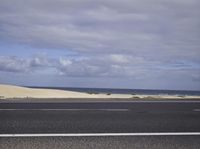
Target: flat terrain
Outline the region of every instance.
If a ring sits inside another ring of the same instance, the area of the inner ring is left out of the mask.
[[[51,103],[0,103],[0,134],[37,133],[123,133],[158,132],[200,132],[200,102],[162,102],[151,101],[153,102],[91,102]]]
[[[200,96],[196,95],[192,96],[188,95],[187,96],[169,95],[149,95],[129,94],[120,94],[100,93],[96,93],[88,92],[90,93],[73,91],[58,89],[36,88],[20,87],[22,86],[7,85],[1,84],[0,85],[0,99],[12,99],[17,100],[30,99],[34,99],[36,100],[53,98],[54,100],[56,99],[60,99],[62,98],[66,100],[64,101],[68,101],[71,98],[75,99],[79,98],[90,99],[108,99],[106,100],[113,99],[139,99],[147,99],[151,98],[158,99],[200,99]]]
[[[98,135],[94,137],[51,137],[0,137],[0,148],[11,149],[21,149],[46,148],[50,149],[57,148],[63,148],[75,149],[79,148],[88,149],[93,149],[108,148],[119,149],[123,148],[148,149],[152,148],[155,149],[189,149],[200,149],[200,135],[190,135],[186,136],[182,135],[176,136],[172,135],[168,136],[104,136],[98,136],[99,133],[181,133],[189,133],[193,132],[196,133],[200,132],[200,101],[151,101],[121,101],[107,102],[103,101],[95,102],[61,102],[57,103],[47,102],[30,103],[16,102],[6,103],[4,102],[0,103],[0,135],[7,134],[36,134],[92,134],[96,133]]]
[[[199,149],[200,147],[200,136],[150,136],[146,137],[140,136],[138,137],[44,137],[22,138],[0,138],[0,148],[3,149]]]

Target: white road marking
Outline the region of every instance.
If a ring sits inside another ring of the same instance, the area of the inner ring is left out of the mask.
[[[119,112],[123,111],[121,112],[125,111],[129,111],[129,109],[0,109],[0,111],[36,111],[34,110],[41,111],[121,111]]]
[[[200,109],[193,109],[193,111],[198,112],[200,112]]]
[[[116,136],[195,136],[200,135],[200,132],[153,132],[151,133],[79,133],[61,134],[29,134],[0,134],[0,137],[100,137],[111,136],[109,137]]]

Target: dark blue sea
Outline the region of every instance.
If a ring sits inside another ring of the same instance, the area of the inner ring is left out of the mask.
[[[55,89],[66,90],[75,91],[91,93],[108,93],[113,94],[111,93],[120,94],[131,94],[148,95],[181,95],[179,96],[188,95],[199,95],[200,97],[200,91],[194,91],[178,90],[158,90],[142,89],[120,89],[104,88],[82,88],[66,87],[31,87],[34,88],[42,88]]]

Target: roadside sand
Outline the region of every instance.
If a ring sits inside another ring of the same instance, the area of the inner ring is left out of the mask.
[[[105,94],[93,94],[78,92],[72,91],[68,91],[52,89],[36,89],[23,87],[8,85],[0,85],[0,96],[2,99],[11,98],[131,98],[132,96],[133,95],[113,94],[109,95]]]
[[[72,91],[68,91],[52,89],[36,89],[24,87],[9,85],[1,85],[0,83],[0,99],[9,99],[14,98],[18,99],[23,98],[21,99],[30,98],[54,98],[95,98],[99,99],[104,98],[108,98],[109,99],[114,98],[137,99],[180,99],[200,99],[200,96],[172,96],[166,95],[160,96],[162,95],[141,95],[121,94],[93,94],[78,92]]]

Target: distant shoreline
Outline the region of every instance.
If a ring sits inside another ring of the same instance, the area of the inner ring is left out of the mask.
[[[40,89],[55,89],[71,91],[75,91],[87,93],[102,94],[100,93],[104,94],[108,93],[113,94],[129,94],[146,95],[175,95],[179,96],[183,95],[188,96],[186,95],[196,96],[200,96],[200,91],[190,90],[173,90],[165,89],[167,90],[161,89],[137,89],[113,88],[96,88],[78,87],[56,87],[34,86],[24,86],[26,87]]]
[[[200,96],[195,96],[175,95],[142,95],[133,93],[131,94],[119,94],[107,93],[87,92],[83,92],[64,90],[54,89],[34,88],[30,88],[17,86],[9,85],[0,85],[0,99],[21,100],[32,100],[32,99],[36,100],[43,99],[41,100],[50,99],[56,100],[61,99],[65,100],[74,99],[82,99],[99,100],[97,99],[106,100],[110,99],[113,100],[119,100],[117,99],[126,100],[146,100],[157,99],[161,100],[166,99],[170,100],[179,99],[200,99]]]

